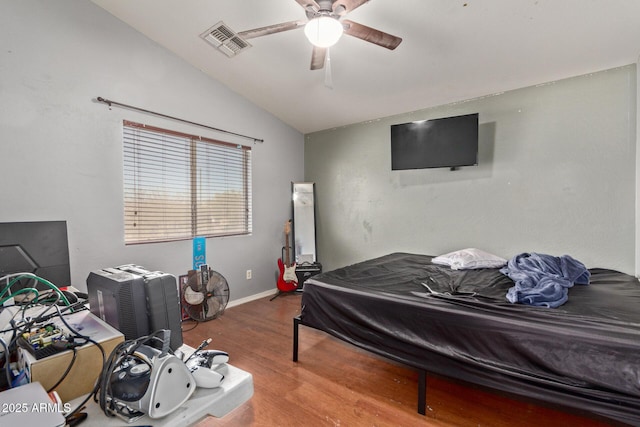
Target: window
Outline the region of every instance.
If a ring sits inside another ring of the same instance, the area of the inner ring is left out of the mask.
[[[224,236],[248,234],[252,232],[251,191],[251,149],[248,147],[125,121],[123,125],[124,157],[124,202],[125,244],[129,244],[190,239],[196,236]]]

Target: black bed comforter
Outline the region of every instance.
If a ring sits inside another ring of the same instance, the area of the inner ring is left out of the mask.
[[[611,270],[590,268],[591,280],[589,285],[570,288],[568,301],[559,308],[544,308],[508,303],[505,293],[514,283],[497,269],[463,270],[456,271],[431,263],[431,256],[401,253],[395,253],[314,276],[306,281],[302,298],[301,322],[365,349],[420,369],[527,397],[577,409],[634,425],[640,425],[640,284],[635,277]]]

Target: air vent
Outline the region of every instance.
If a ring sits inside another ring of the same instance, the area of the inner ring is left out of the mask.
[[[221,21],[201,35],[202,38],[228,57],[232,57],[235,56],[244,50],[250,48],[251,46],[247,41],[242,38],[234,31]]]

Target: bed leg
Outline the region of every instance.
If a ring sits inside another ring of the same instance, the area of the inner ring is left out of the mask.
[[[426,415],[426,375],[427,375],[425,370],[419,370],[418,375],[419,373],[418,386],[418,413],[422,415]]]
[[[293,361],[296,362],[298,361],[298,332],[299,328],[298,328],[300,321],[300,316],[297,316],[293,318]]]

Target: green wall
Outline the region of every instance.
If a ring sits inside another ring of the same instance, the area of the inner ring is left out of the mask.
[[[327,270],[395,251],[438,254],[469,247],[477,247],[507,258],[522,252],[537,252],[555,255],[570,254],[590,267],[607,267],[633,274],[635,266],[636,112],[636,64],[465,101],[305,135],[305,180],[316,182],[318,258]],[[480,113],[479,165],[454,171],[442,169],[390,171],[390,124],[465,114]]]

